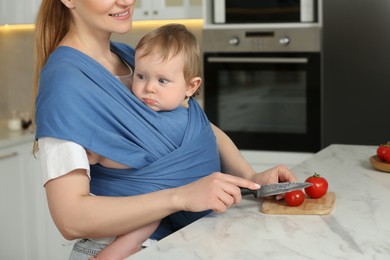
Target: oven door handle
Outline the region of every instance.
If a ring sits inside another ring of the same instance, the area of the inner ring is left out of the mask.
[[[308,63],[308,58],[299,58],[279,57],[256,57],[252,58],[248,57],[209,57],[208,56],[207,61],[211,63]]]

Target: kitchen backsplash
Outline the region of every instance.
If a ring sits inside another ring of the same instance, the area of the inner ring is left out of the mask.
[[[14,29],[11,29],[6,27],[0,29],[0,118],[10,117],[11,113],[11,110],[30,111],[32,102],[31,92],[33,69],[33,39],[34,31],[32,28],[22,29],[18,27]]]
[[[31,111],[32,105],[32,90],[34,58],[34,30],[33,26],[17,27],[12,27],[0,26],[0,120],[6,119],[10,117],[13,109],[20,112]],[[179,21],[164,21],[142,22],[134,22],[132,31],[124,35],[113,35],[112,40],[117,41],[124,42],[129,44],[135,46],[141,37],[147,32],[165,23],[176,22],[185,24],[196,36],[199,42],[202,43],[202,20],[181,20]],[[202,99],[202,91],[199,98]]]

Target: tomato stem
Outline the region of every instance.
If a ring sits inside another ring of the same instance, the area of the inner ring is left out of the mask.
[[[314,173],[313,177],[317,178],[320,177],[320,174],[316,173]]]

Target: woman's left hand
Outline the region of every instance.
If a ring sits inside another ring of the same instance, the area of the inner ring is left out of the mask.
[[[279,165],[277,166],[269,169],[263,172],[255,174],[251,180],[262,185],[275,183],[284,182],[296,182],[297,180],[296,176],[285,166],[283,165]],[[284,193],[283,195],[280,195],[276,196],[276,199],[280,199],[284,197]]]

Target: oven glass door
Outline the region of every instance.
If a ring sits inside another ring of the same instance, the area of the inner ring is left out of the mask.
[[[320,58],[318,53],[255,54],[251,53],[243,54],[205,54],[204,58],[205,82],[205,111],[211,122],[215,124],[228,134],[240,149],[274,150],[293,151],[318,151],[320,147]]]
[[[247,1],[237,0],[225,0],[226,19],[226,23],[273,23],[296,22],[301,22],[301,15],[300,0],[262,0],[258,1],[254,0]]]

